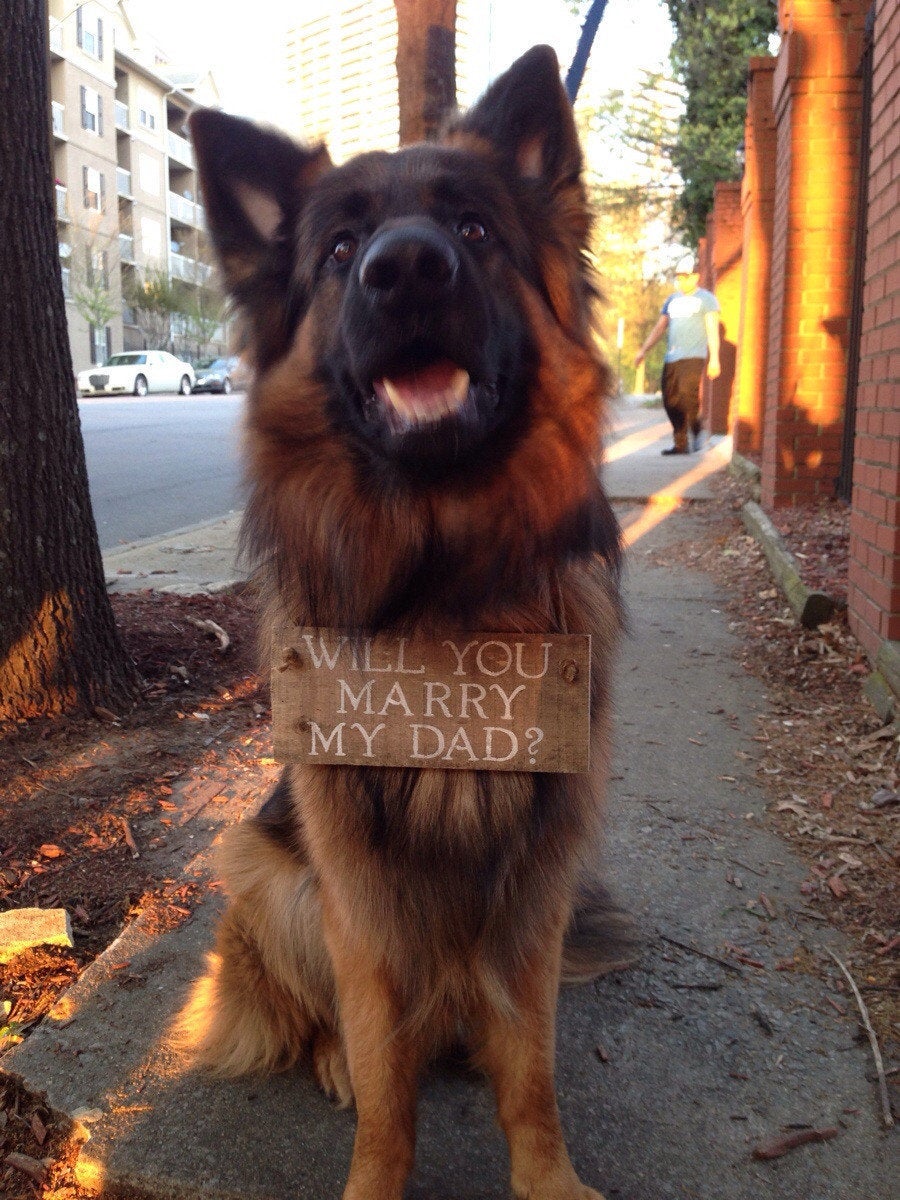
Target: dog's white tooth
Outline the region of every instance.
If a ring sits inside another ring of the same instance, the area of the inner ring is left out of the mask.
[[[459,368],[455,373],[451,382],[450,389],[453,397],[458,403],[463,401],[467,398],[470,382],[470,377],[468,372],[463,369]]]
[[[406,405],[400,392],[386,376],[382,381],[382,385],[392,406],[402,411],[406,411]]]

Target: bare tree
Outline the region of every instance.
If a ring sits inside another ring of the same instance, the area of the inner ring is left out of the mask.
[[[48,21],[44,0],[4,0],[4,92],[17,102],[5,105],[0,131],[0,225],[5,233],[0,239],[0,500],[0,721],[101,706],[114,709],[133,699],[137,686],[135,671],[120,642],[106,590],[97,533],[91,508],[69,347],[56,234],[48,86]]]
[[[195,287],[187,287],[180,293],[178,313],[182,332],[178,351],[198,359],[209,354],[211,346],[225,318],[225,304],[219,292],[214,288],[202,283]]]
[[[97,220],[94,224],[78,228],[74,231],[68,260],[69,270],[69,295],[79,314],[94,329],[103,330],[121,311],[121,299],[111,286],[120,258],[118,233],[103,232]]]

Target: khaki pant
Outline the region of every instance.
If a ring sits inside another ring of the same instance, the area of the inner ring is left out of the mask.
[[[706,358],[688,358],[665,363],[661,386],[664,408],[673,428],[675,449],[686,452],[689,448],[688,437],[689,431],[696,436],[702,431],[699,417],[700,405],[700,386],[706,363]]]

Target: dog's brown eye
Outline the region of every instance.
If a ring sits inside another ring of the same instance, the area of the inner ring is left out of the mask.
[[[344,264],[350,261],[354,256],[358,247],[358,242],[351,234],[343,234],[336,239],[331,251],[331,257],[337,264]]]
[[[486,241],[488,237],[487,231],[482,223],[476,219],[472,218],[468,218],[459,223],[457,230],[459,236],[465,241],[472,243],[478,243]]]

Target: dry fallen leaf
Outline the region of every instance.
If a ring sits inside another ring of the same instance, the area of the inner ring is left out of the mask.
[[[827,880],[827,885],[832,892],[836,899],[843,899],[849,894],[849,890],[838,875],[834,875]]]
[[[93,713],[99,719],[107,723],[119,725],[121,719],[114,713],[108,709],[100,706],[94,706]]]
[[[42,1161],[18,1152],[10,1152],[5,1157],[5,1163],[26,1174],[36,1182],[41,1184],[46,1173],[46,1166]]]
[[[45,1140],[47,1135],[47,1130],[38,1113],[32,1114],[30,1123],[33,1135],[39,1146],[43,1146]]]
[[[873,794],[871,802],[874,807],[879,808],[891,805],[900,804],[900,793],[895,792],[888,789],[883,788],[878,790]]]
[[[766,1161],[778,1158],[803,1145],[815,1142],[823,1142],[835,1138],[838,1134],[838,1130],[835,1126],[819,1130],[814,1128],[797,1130],[767,1143],[761,1143],[753,1148],[752,1157],[757,1160]]]

